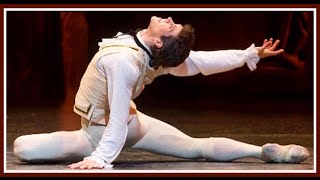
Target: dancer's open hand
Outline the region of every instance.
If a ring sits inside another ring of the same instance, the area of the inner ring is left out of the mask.
[[[77,163],[70,164],[68,167],[72,169],[103,169],[105,166],[104,165],[93,160],[89,158],[84,158],[83,160]],[[112,167],[111,164],[110,167]]]
[[[275,56],[285,51],[283,49],[275,50],[278,45],[280,42],[280,40],[276,40],[273,44],[273,40],[271,37],[269,40],[265,39],[262,46],[258,47],[256,47],[256,48],[258,52],[258,54],[261,59],[267,57],[271,56]]]

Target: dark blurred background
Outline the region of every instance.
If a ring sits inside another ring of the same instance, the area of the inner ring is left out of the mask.
[[[271,57],[261,60],[256,71],[251,72],[246,65],[235,70],[208,76],[198,75],[190,77],[175,77],[170,75],[158,77],[152,84],[147,86],[144,91],[135,101],[141,108],[153,106],[174,108],[181,107],[201,106],[212,108],[216,102],[231,102],[220,108],[230,108],[234,106],[246,108],[249,99],[261,103],[276,99],[288,102],[288,107],[282,107],[282,110],[294,108],[291,102],[296,100],[307,102],[308,108],[312,108],[313,96],[313,17],[313,11],[253,11],[247,12],[241,11],[217,12],[205,11],[169,11],[165,12],[157,11],[72,11],[51,11],[8,11],[7,16],[7,36],[6,83],[7,106],[39,106],[68,104],[71,112],[75,94],[82,76],[88,64],[98,48],[98,42],[103,38],[112,37],[119,31],[123,32],[138,28],[146,28],[152,15],[166,17],[171,16],[176,23],[184,24],[188,23],[194,25],[196,36],[195,50],[247,49],[253,42],[259,47],[265,38],[272,38],[281,40],[279,47],[285,49],[285,53],[276,57]]]

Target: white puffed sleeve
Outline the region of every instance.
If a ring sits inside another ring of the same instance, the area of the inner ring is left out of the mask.
[[[209,75],[222,72],[229,71],[241,67],[246,63],[250,70],[253,71],[257,68],[256,64],[259,62],[260,58],[254,44],[253,43],[250,47],[244,50],[228,50],[206,51],[191,51],[188,57],[185,62],[178,66],[173,68],[169,68],[169,73],[176,76],[191,76],[200,73],[204,75]]]

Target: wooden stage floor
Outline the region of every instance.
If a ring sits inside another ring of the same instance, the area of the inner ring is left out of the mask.
[[[209,162],[202,160],[192,160],[176,158],[132,149],[124,149],[114,163],[114,168],[106,171],[109,173],[139,173],[209,173],[218,174],[222,172],[228,173],[315,173],[314,130],[314,124],[312,104],[301,101],[291,101],[286,100],[275,103],[270,101],[253,105],[248,109],[240,105],[243,102],[233,102],[231,107],[229,102],[221,101],[214,106],[209,107],[205,105],[191,108],[191,105],[170,105],[165,108],[161,105],[157,106],[140,105],[140,111],[169,123],[189,135],[196,137],[226,137],[245,142],[258,145],[262,145],[269,142],[276,142],[280,144],[299,144],[304,146],[309,150],[311,154],[310,158],[299,164],[270,164],[254,158],[247,158],[241,159],[231,162]],[[72,112],[72,105],[68,104],[60,106],[44,106],[40,107],[28,106],[8,106],[7,110],[6,129],[5,133],[6,137],[6,155],[4,165],[4,171],[9,174],[30,173],[78,173],[80,170],[72,170],[67,167],[68,164],[29,164],[23,163],[16,159],[13,154],[12,146],[14,139],[21,135],[35,133],[44,133],[59,130],[77,130],[80,126],[79,117]],[[106,170],[95,170],[90,172],[103,172]]]

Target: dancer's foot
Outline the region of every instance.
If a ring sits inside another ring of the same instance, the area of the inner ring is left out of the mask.
[[[301,146],[292,144],[283,146],[278,144],[273,144],[269,143],[262,146],[262,150],[261,157],[265,162],[272,163],[299,163],[307,159],[310,155],[310,154],[307,149]]]

